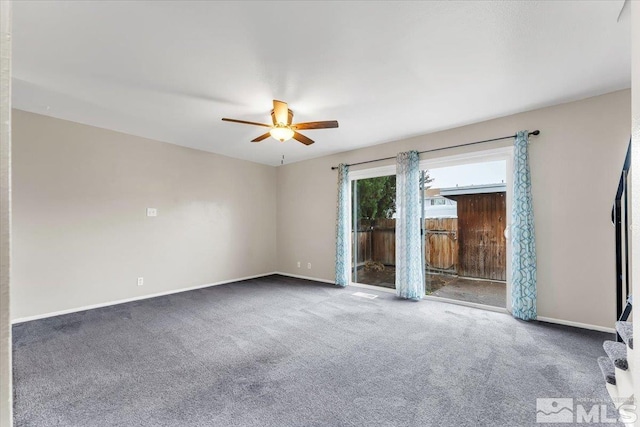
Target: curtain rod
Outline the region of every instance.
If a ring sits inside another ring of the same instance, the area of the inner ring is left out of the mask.
[[[507,136],[485,140],[468,143],[445,147],[422,151],[419,152],[419,154],[433,152],[455,148],[463,147],[477,144],[497,141],[512,138],[516,138],[517,134]],[[353,166],[365,164],[387,160],[395,159],[396,155],[392,157],[389,157],[366,161],[349,164],[346,166]],[[532,135],[536,136],[540,134],[540,130],[534,130],[536,131],[529,132],[528,136]],[[334,170],[338,169],[337,165],[330,168]]]

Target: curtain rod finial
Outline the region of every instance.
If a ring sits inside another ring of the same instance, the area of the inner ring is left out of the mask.
[[[536,136],[540,134],[540,130],[537,130],[533,131],[529,134],[534,135]]]

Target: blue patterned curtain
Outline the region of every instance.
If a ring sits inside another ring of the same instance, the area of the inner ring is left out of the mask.
[[[340,164],[338,168],[338,190],[337,209],[336,232],[336,260],[335,264],[336,274],[336,285],[344,287],[348,285],[349,281],[350,268],[349,251],[350,238],[349,221],[349,207],[348,192],[349,180],[348,175],[349,167],[344,164]]]
[[[526,320],[537,319],[536,260],[535,239],[533,209],[531,190],[531,181],[528,157],[528,130],[518,132],[515,142],[514,155],[513,196],[511,229],[512,239],[512,313],[514,317]]]
[[[417,300],[421,299],[424,293],[423,274],[421,259],[422,254],[421,243],[421,228],[420,223],[421,213],[419,173],[419,155],[417,151],[412,151],[397,154],[396,199],[396,292],[399,297],[408,299]]]

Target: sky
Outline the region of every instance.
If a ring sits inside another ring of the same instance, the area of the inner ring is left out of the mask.
[[[435,180],[430,184],[432,188],[445,188],[449,187],[499,183],[506,182],[506,161],[493,161],[488,162],[429,169],[429,175]]]

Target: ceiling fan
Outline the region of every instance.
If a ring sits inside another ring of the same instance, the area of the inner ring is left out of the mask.
[[[269,132],[259,136],[250,142],[259,142],[271,136],[281,142],[284,142],[292,138],[306,145],[314,144],[314,141],[296,131],[305,130],[333,128],[338,128],[338,122],[334,120],[332,121],[321,121],[292,124],[293,116],[293,112],[288,107],[287,103],[273,99],[273,109],[271,112],[273,125],[227,118],[222,118],[223,121],[260,126],[271,128]]]

